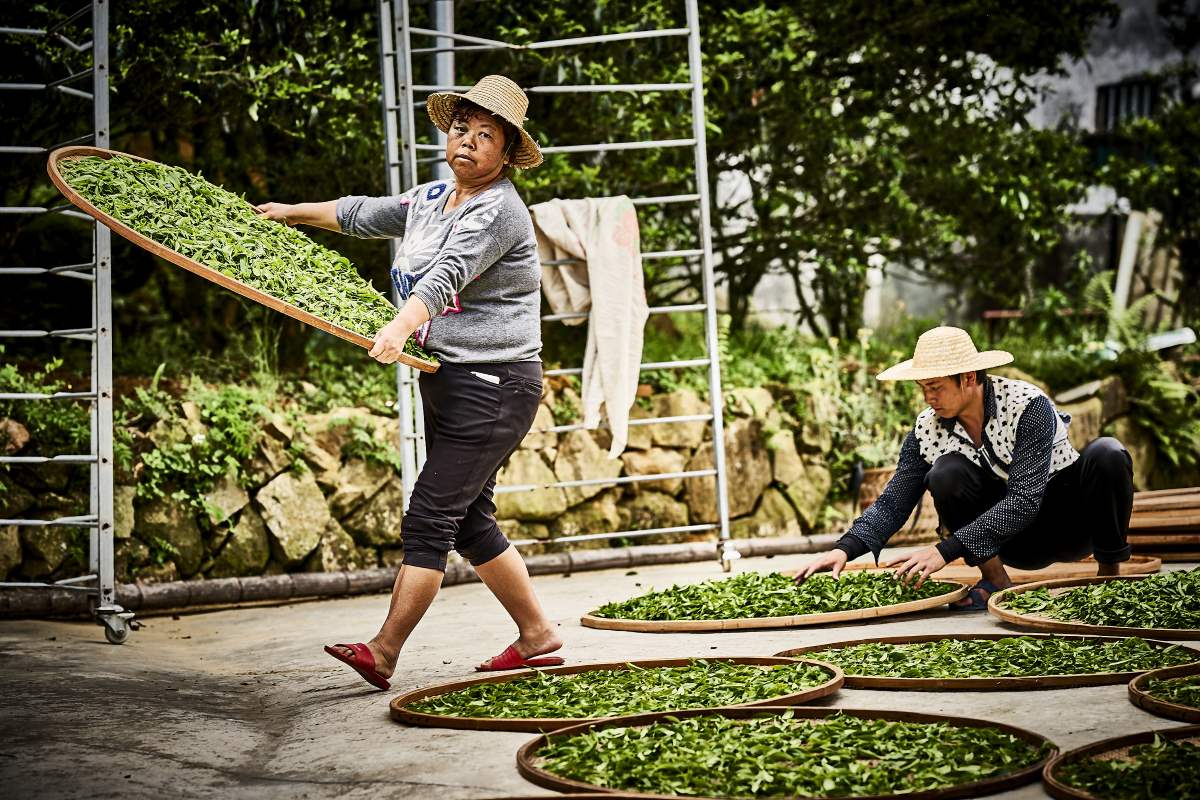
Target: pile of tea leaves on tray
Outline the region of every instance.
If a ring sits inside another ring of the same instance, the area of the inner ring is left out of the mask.
[[[1160,800],[1164,798],[1200,798],[1200,744],[1183,740],[1171,740],[1156,735],[1153,742],[1135,745],[1123,757],[1103,758],[1088,758],[1064,764],[1056,770],[1056,777],[1068,785],[1106,800]]]
[[[1176,704],[1200,709],[1200,674],[1164,679],[1151,679],[1146,682],[1145,692],[1154,698]]]
[[[713,580],[691,585],[678,585],[627,600],[605,604],[591,613],[596,617],[639,620],[680,621],[775,617],[855,610],[890,605],[947,594],[960,588],[959,584],[928,580],[920,589],[909,588],[888,574],[859,572],[845,573],[837,580],[827,575],[815,575],[799,585],[790,577],[777,573],[747,572],[731,578]]]
[[[623,669],[592,670],[573,674],[543,673],[506,682],[478,684],[452,692],[419,700],[409,705],[410,710],[437,715],[482,718],[585,718],[744,704],[797,693],[824,684],[833,677],[833,671],[816,665],[800,663],[774,666],[739,664],[720,661],[695,660],[687,666],[643,668],[631,665]]]
[[[548,735],[548,744],[537,751],[537,765],[554,775],[617,790],[712,797],[832,797],[905,793],[941,789],[1008,774],[1036,763],[1048,754],[1045,746],[1032,744],[996,728],[959,727],[947,724],[865,719],[841,714],[822,719],[799,719],[788,712],[740,719],[707,714],[682,719],[668,718],[645,726],[604,728],[574,735]]]
[[[1158,647],[1136,636],[1118,640],[1051,638],[1013,636],[1000,639],[948,639],[937,641],[905,643],[872,642],[805,653],[804,656],[840,665],[847,675],[896,678],[947,679],[1045,676],[1121,672],[1140,672],[1195,661],[1194,654],[1180,646]]]
[[[260,217],[246,200],[182,168],[116,156],[111,158],[87,157],[61,159],[57,168],[67,183],[97,208],[150,239],[197,262],[339,326],[369,338],[397,315],[396,307],[359,274],[348,259],[308,238],[302,231]],[[406,354],[435,361],[410,339],[405,345]]]
[[[1200,568],[1190,570],[1165,573],[1134,580],[1117,580],[1081,586],[1053,595],[1045,588],[1012,594],[1002,601],[1002,607],[1020,614],[1035,614],[1057,620],[1095,625],[1146,628],[1193,629],[1200,628]]]

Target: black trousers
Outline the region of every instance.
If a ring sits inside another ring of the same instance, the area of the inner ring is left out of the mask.
[[[402,520],[403,564],[445,571],[448,553],[453,548],[475,566],[483,564],[502,554],[510,545],[496,523],[493,493],[497,471],[518,446],[532,425],[542,393],[542,368],[540,362],[481,364],[444,363],[436,373],[420,375],[424,415],[427,458],[412,490],[409,507]]]
[[[1037,517],[1028,527],[1005,540],[997,554],[1004,564],[1020,569],[1040,569],[1053,563],[1072,561],[1093,555],[1099,563],[1115,563],[1128,560],[1131,550],[1126,539],[1133,501],[1132,460],[1117,438],[1103,437],[1086,446],[1075,463],[1050,477]],[[1008,485],[991,471],[976,465],[962,454],[952,453],[938,457],[924,480],[932,496],[942,525],[951,533],[967,526],[1004,497]]]

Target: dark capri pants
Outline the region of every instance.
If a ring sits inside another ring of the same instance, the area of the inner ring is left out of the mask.
[[[402,520],[403,564],[445,571],[449,550],[454,549],[476,567],[502,554],[510,544],[497,525],[493,495],[497,472],[522,441],[532,425],[542,394],[542,365],[537,361],[481,364],[444,363],[436,373],[422,373],[420,379],[425,425],[427,458],[413,488],[408,509]],[[472,373],[481,373],[495,378],[493,382]]]
[[[1132,551],[1126,540],[1133,500],[1132,461],[1124,446],[1114,437],[1102,437],[1086,446],[1075,463],[1050,477],[1037,517],[1027,528],[1006,540],[997,554],[1004,564],[1020,569],[1040,569],[1053,563],[1073,561],[1092,555],[1100,564],[1127,561]],[[969,524],[1002,499],[1007,491],[1006,483],[989,470],[980,467],[961,454],[953,453],[938,457],[924,480],[932,496],[942,525],[951,533]]]

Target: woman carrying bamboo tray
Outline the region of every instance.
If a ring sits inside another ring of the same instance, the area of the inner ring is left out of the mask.
[[[531,217],[508,176],[512,168],[532,169],[542,162],[541,150],[522,126],[529,101],[517,84],[494,74],[484,78],[465,94],[435,93],[426,102],[430,119],[448,136],[445,157],[455,178],[422,184],[396,197],[347,196],[335,201],[296,204],[266,203],[256,208],[265,217],[289,225],[306,224],[360,237],[402,239],[391,272],[403,304],[396,318],[377,333],[370,355],[385,364],[396,362],[409,336],[443,363],[439,372],[420,375],[428,458],[417,480],[402,525],[404,560],[395,582],[390,610],[378,634],[367,643],[327,645],[326,652],[352,667],[372,685],[386,690],[403,645],[438,593],[452,547],[466,558],[516,622],[520,638],[504,652],[477,667],[482,671],[562,664],[562,658],[537,658],[562,647],[535,595],[525,564],[496,525],[493,492],[497,471],[530,429],[541,397],[540,270]]]

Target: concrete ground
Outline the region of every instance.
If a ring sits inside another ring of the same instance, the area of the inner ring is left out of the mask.
[[[0,793],[11,798],[197,797],[342,798],[481,798],[550,793],[523,780],[515,769],[515,752],[530,734],[459,731],[405,727],[389,720],[387,702],[398,691],[470,675],[477,662],[503,649],[516,634],[502,609],[480,583],[446,588],[412,638],[389,694],[377,692],[321,651],[322,643],[363,641],[374,633],[388,606],[384,595],[149,618],[124,646],[107,645],[97,625],[38,621],[0,621]],[[585,629],[577,618],[601,603],[678,583],[721,576],[715,563],[692,563],[534,578],[537,590],[568,644],[562,652],[571,663],[655,657],[769,655],[786,648],[877,635],[1003,631],[990,616],[934,612],[864,624],[713,634],[641,634]],[[844,690],[822,704],[854,708],[885,708],[946,713],[1011,723],[1044,734],[1065,750],[1109,736],[1175,725],[1132,706],[1123,685],[1028,692],[933,693]],[[737,570],[796,569],[809,555],[740,560]],[[1037,783],[994,797],[1011,799],[1047,797]]]

